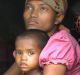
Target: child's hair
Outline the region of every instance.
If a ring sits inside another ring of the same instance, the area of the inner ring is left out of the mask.
[[[46,32],[36,29],[29,29],[24,32],[18,35],[15,41],[20,38],[24,38],[29,37],[30,38],[34,38],[38,39],[39,45],[41,48],[42,49],[43,49],[47,42],[49,38],[49,37]]]

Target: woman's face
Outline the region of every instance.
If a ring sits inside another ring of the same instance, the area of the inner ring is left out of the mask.
[[[52,8],[43,2],[41,1],[36,1],[30,0],[32,1],[27,2],[25,6],[24,15],[24,19],[26,26],[27,29],[38,29],[48,32],[48,33],[52,31],[53,29],[54,31],[54,25],[55,17],[55,13]]]

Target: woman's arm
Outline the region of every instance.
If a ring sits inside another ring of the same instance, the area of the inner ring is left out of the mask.
[[[3,75],[19,75],[20,71],[15,62]]]
[[[45,65],[43,71],[43,75],[65,75],[66,71],[66,66],[61,64],[48,64],[50,65]]]

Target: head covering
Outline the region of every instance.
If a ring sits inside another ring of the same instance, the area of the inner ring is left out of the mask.
[[[49,5],[57,12],[65,12],[65,11],[67,7],[67,1],[65,0],[42,0]]]
[[[67,1],[68,0],[40,0],[42,1],[49,5],[50,6],[57,12],[61,12],[65,13],[67,9],[67,4],[68,6]],[[28,1],[32,1],[30,0],[26,0],[26,2]],[[36,1],[37,1],[38,0],[36,0]]]

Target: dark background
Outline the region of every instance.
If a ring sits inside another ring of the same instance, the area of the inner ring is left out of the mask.
[[[8,69],[13,62],[14,60],[12,55],[13,47],[13,43],[15,38],[17,34],[25,30],[24,28],[23,17],[22,16],[24,5],[25,0],[0,0],[0,75]],[[70,12],[66,12],[68,13],[65,19],[65,23],[64,21],[65,25],[69,28],[74,28],[74,26],[72,22],[72,18]],[[78,0],[68,0],[69,4],[69,8],[70,10],[70,6],[76,2]]]
[[[22,27],[24,26],[21,26],[22,20],[21,22],[22,17],[22,13],[24,5],[24,0],[0,0],[0,32],[1,36],[2,36],[7,39],[11,39],[12,36],[16,34],[13,34],[17,32],[16,31]],[[7,34],[6,35],[6,33],[7,33]],[[9,37],[8,38],[8,36],[9,36]]]
[[[24,31],[24,27],[22,15],[24,4],[24,0],[0,0],[0,75],[6,71],[10,66],[12,64],[14,60],[12,53],[13,51],[13,43],[15,38],[17,34],[23,31]]]

